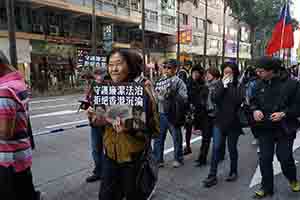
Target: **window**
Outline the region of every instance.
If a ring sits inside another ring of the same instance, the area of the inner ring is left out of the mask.
[[[204,20],[200,18],[196,17],[193,17],[192,20],[192,24],[193,28],[200,30],[204,30]]]
[[[133,10],[139,10],[140,5],[139,0],[131,0],[131,5]]]
[[[146,10],[146,19],[150,21],[157,22],[158,20],[158,12],[149,10]]]
[[[196,17],[192,17],[192,27],[196,29],[198,29],[198,18]]]
[[[229,34],[231,37],[235,37],[237,34],[237,30],[233,28],[230,28],[229,30]]]
[[[202,46],[204,43],[204,38],[199,36],[193,36],[193,46]]]
[[[0,24],[4,24],[2,25],[6,24],[5,25],[7,24],[6,9],[1,7],[0,10]]]
[[[123,8],[128,7],[129,3],[129,0],[119,0],[118,2],[118,6],[123,7]]]
[[[162,24],[169,25],[170,25],[174,26],[175,24],[176,19],[175,21],[176,18],[174,16],[164,15],[162,17]]]
[[[188,25],[188,15],[184,14],[180,14],[180,24],[184,25]]]
[[[211,48],[218,48],[219,46],[219,40],[218,40],[213,39],[209,41],[210,47]]]
[[[215,33],[219,33],[219,25],[213,23],[212,26],[212,31]]]

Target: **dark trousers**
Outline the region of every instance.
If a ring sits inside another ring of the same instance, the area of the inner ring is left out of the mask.
[[[277,139],[274,135],[274,131],[266,131],[258,135],[259,146],[260,150],[259,163],[262,176],[262,188],[267,192],[273,193],[273,177],[274,179],[273,170],[273,159],[276,145],[276,155],[281,165],[281,168],[284,175],[289,181],[297,181],[296,168],[295,161],[293,157],[293,146],[294,138],[283,138]]]
[[[97,127],[91,127],[91,143],[92,155],[95,165],[95,169],[94,167],[93,173],[97,176],[101,177],[102,173],[103,157],[103,142],[102,129]]]
[[[20,172],[16,173],[12,167],[8,168],[2,167],[0,167],[0,198],[4,200],[24,200],[38,200],[38,196],[34,188],[32,177],[31,169],[30,168],[22,172]]]
[[[146,198],[142,196],[140,192],[136,188],[136,184],[137,172],[139,168],[138,164],[136,162],[132,162],[123,164],[119,164],[105,156],[104,160],[103,173],[103,179],[101,183],[99,195],[99,200],[122,200],[124,197],[127,200],[145,200]]]
[[[212,176],[216,176],[217,174],[218,164],[219,162],[222,158],[222,144],[223,146],[222,142],[227,140],[228,149],[230,158],[230,174],[234,173],[238,174],[238,148],[237,150],[239,136],[240,134],[238,131],[232,130],[228,133],[222,133],[220,129],[218,127],[214,126],[213,131],[213,149],[211,163],[210,171],[209,175]]]

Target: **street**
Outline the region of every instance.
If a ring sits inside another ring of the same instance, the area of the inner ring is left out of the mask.
[[[88,123],[83,112],[77,113],[78,105],[77,101],[81,98],[81,94],[68,96],[45,98],[36,98],[31,101],[30,109],[31,111],[31,119],[37,147],[34,153],[33,160],[33,173],[36,186],[44,193],[47,200],[96,200],[99,188],[99,183],[86,183],[85,179],[92,171],[93,165],[90,153],[89,140],[89,127],[75,128]],[[217,199],[232,200],[250,200],[254,190],[258,188],[260,179],[259,170],[257,170],[257,159],[256,146],[252,145],[253,136],[246,130],[247,134],[241,136],[239,144],[239,179],[233,183],[228,183],[224,180],[229,168],[228,153],[226,156],[226,160],[220,164],[219,171],[219,182],[217,186],[207,189],[202,186],[202,181],[206,178],[209,169],[208,166],[203,168],[194,168],[194,160],[196,159],[201,140],[200,136],[192,138],[193,146],[193,154],[189,156],[185,157],[185,164],[182,168],[174,169],[170,166],[173,156],[172,142],[170,137],[167,138],[165,150],[167,165],[160,170],[160,174],[158,186],[153,200],[213,200]],[[288,183],[281,173],[280,167],[277,162],[274,162],[276,176],[275,181],[275,194],[272,199],[279,200],[296,200],[300,199],[300,194],[292,193],[288,187]],[[295,142],[295,159],[300,161],[300,134]],[[300,173],[300,168],[298,164],[298,173]]]

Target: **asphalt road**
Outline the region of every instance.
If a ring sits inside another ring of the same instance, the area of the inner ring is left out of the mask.
[[[37,149],[34,153],[33,162],[33,173],[36,186],[45,193],[46,200],[96,200],[99,188],[99,183],[95,183],[89,184],[85,183],[85,179],[91,172],[93,165],[90,154],[89,131],[89,127],[79,128],[71,128],[73,127],[87,123],[84,113],[77,113],[78,104],[77,101],[82,97],[79,95],[33,99],[30,106],[31,112],[31,117],[33,129],[36,136]],[[224,178],[227,174],[229,169],[228,154],[226,160],[220,164],[219,171],[219,184],[213,188],[207,189],[203,188],[202,181],[206,178],[209,168],[208,167],[199,168],[195,168],[193,162],[197,155],[199,147],[201,142],[201,138],[193,138],[193,154],[185,158],[185,165],[178,169],[171,168],[172,154],[172,143],[170,137],[167,138],[165,151],[166,155],[167,165],[160,170],[160,178],[154,199],[155,200],[246,200],[251,199],[252,192],[259,187],[259,170],[257,170],[257,159],[256,146],[251,145],[252,139],[252,135],[248,133],[245,135],[241,136],[239,144],[239,178],[237,182],[231,183],[224,182]],[[278,165],[274,161],[277,174],[275,178],[275,183],[276,193],[272,199],[277,200],[300,200],[300,194],[290,192],[287,181],[284,178]],[[300,135],[295,143],[295,156],[296,160],[300,161]],[[55,129],[67,130],[54,133],[50,133],[50,131]],[[49,132],[49,134],[40,135],[38,134]],[[298,164],[298,171],[300,174],[300,168]]]

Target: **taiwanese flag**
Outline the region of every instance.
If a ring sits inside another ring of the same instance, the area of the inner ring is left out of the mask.
[[[266,54],[270,56],[281,49],[292,48],[293,48],[294,44],[294,37],[292,23],[289,6],[288,2],[287,4],[286,2],[281,12],[280,18],[275,27],[273,31],[271,40],[268,43],[266,50]]]

